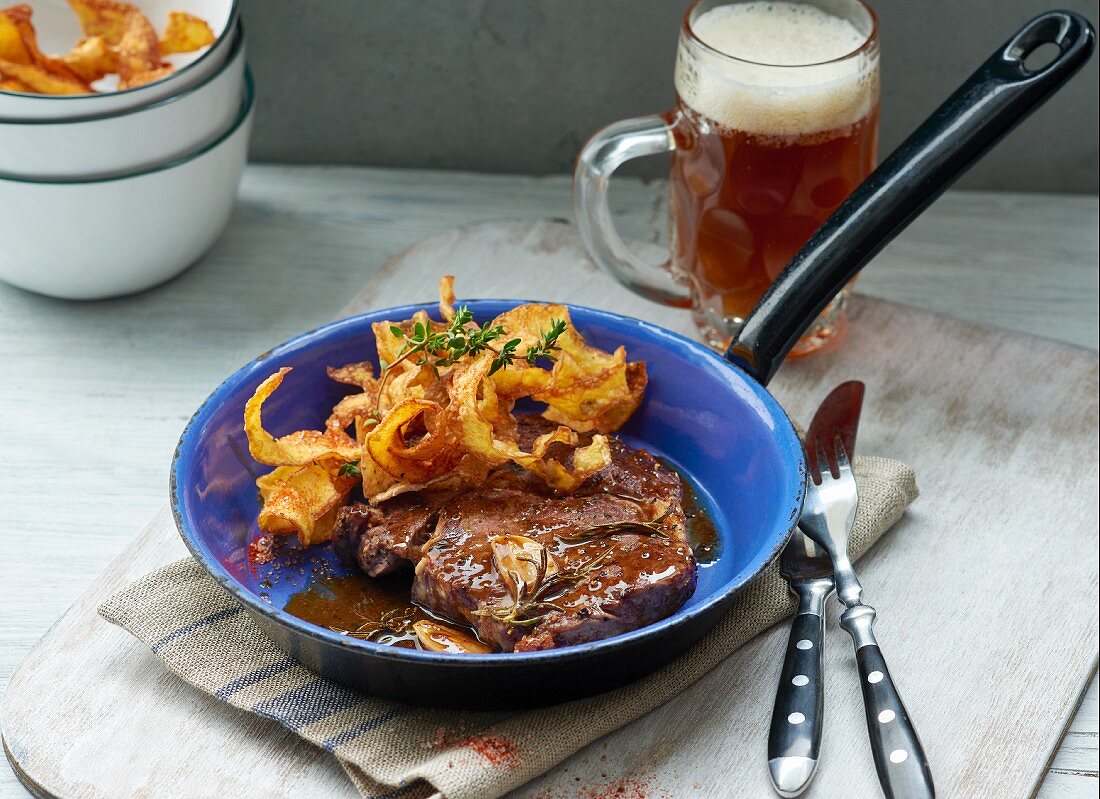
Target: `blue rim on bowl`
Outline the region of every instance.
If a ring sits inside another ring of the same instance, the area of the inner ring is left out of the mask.
[[[254,106],[254,81],[250,70],[246,66],[245,73],[245,91],[238,116],[228,128],[213,140],[194,151],[162,163],[121,174],[90,178],[31,178],[6,175],[0,172],[0,183],[20,183],[42,185],[80,185],[97,184],[134,178],[174,168],[193,160],[216,148],[234,134],[247,119]]]
[[[218,68],[199,82],[177,93],[144,105],[71,118],[13,119],[0,118],[0,126],[21,126],[76,125],[95,122],[140,113],[169,105],[202,89],[224,73],[234,63],[245,43],[243,22],[238,22],[230,34],[233,38],[225,60]],[[64,95],[70,97],[74,95]]]
[[[170,470],[170,502],[177,527],[191,554],[216,581],[251,612],[270,619],[298,635],[352,652],[369,653],[370,657],[401,663],[470,666],[471,656],[399,648],[343,636],[314,625],[269,604],[240,583],[211,551],[206,549],[189,516],[186,475],[192,474],[198,463],[197,445],[217,413],[235,392],[258,378],[264,365],[291,356],[311,342],[352,336],[367,319],[381,315],[393,319],[409,318],[415,311],[435,306],[420,304],[384,309],[343,319],[301,334],[259,356],[233,373],[205,399],[183,430]],[[602,640],[538,652],[478,654],[478,668],[507,669],[523,664],[550,664],[590,653],[602,653],[636,644],[651,636],[681,626],[724,607],[781,551],[798,521],[804,496],[804,462],[801,444],[784,410],[764,387],[746,375],[744,383],[754,405],[769,419],[783,419],[787,424],[778,425],[777,448],[790,463],[799,465],[798,474],[782,489],[784,528],[766,532],[760,549],[767,554],[762,562],[759,556],[715,589],[710,597],[659,622]],[[569,304],[570,311],[605,325],[605,329],[642,331],[641,339],[691,358],[696,365],[716,375],[715,369],[744,374],[719,354],[699,343],[654,324],[597,309]],[[523,300],[463,300],[476,312],[496,306],[519,304]]]
[[[210,45],[206,51],[194,61],[186,65],[157,81],[128,89],[113,91],[102,96],[117,96],[135,93],[185,74],[202,62],[217,49],[227,33],[235,31],[240,15],[240,0],[233,0],[228,18],[221,36]],[[11,92],[4,90],[0,90],[0,94],[35,101],[39,100],[49,102],[80,100],[86,101],[96,96],[87,94],[67,95],[48,95],[35,93]],[[2,120],[6,122],[15,120]]]

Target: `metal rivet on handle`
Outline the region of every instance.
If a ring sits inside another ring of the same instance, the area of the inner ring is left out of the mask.
[[[799,712],[793,712],[788,716],[788,720],[791,724],[795,725],[803,723],[805,720],[805,715]]]
[[[796,644],[796,648],[800,650],[807,650],[812,649],[813,645],[812,641],[805,639],[800,639]]]
[[[877,671],[873,671],[867,675],[867,681],[872,684],[877,684],[882,680],[884,676],[882,672],[875,670]]]
[[[892,763],[899,764],[905,761],[908,757],[908,753],[904,750],[899,749],[891,752],[889,758]]]
[[[792,680],[793,685],[800,687],[808,684],[809,678],[805,675],[800,674],[795,676]]]
[[[891,710],[887,709],[880,712],[877,718],[880,723],[888,723],[894,720],[896,716],[895,712]]]

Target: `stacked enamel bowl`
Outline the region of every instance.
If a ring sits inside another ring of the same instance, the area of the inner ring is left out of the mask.
[[[209,249],[229,221],[246,158],[254,106],[252,79],[245,66],[245,43],[236,0],[138,0],[134,3],[160,29],[171,11],[187,11],[207,21],[218,39],[199,52],[168,56],[175,68],[166,78],[127,90],[57,96],[0,91],[0,280],[39,293],[67,299],[96,299],[133,293],[161,283],[187,269]],[[33,10],[40,43],[46,52],[63,52],[81,37],[80,26],[65,0],[26,0]]]

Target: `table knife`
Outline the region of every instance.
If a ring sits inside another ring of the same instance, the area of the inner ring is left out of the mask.
[[[797,797],[808,787],[816,768],[822,729],[823,705],[823,681],[822,666],[825,601],[834,589],[832,566],[827,554],[797,529],[780,557],[780,570],[799,602],[792,624],[774,705],[768,741],[768,762],[771,781],[776,792],[782,797]]]

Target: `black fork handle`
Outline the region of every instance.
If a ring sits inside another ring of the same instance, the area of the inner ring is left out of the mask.
[[[1053,94],[1087,62],[1093,50],[1095,34],[1087,20],[1070,11],[1049,11],[1031,20],[999,49],[856,189],[794,257],[745,322],[744,327],[727,350],[727,357],[766,385],[806,328],[860,269],[1001,138]],[[1056,44],[1060,53],[1048,64],[1033,71],[1024,62],[1032,51],[1046,43]]]

